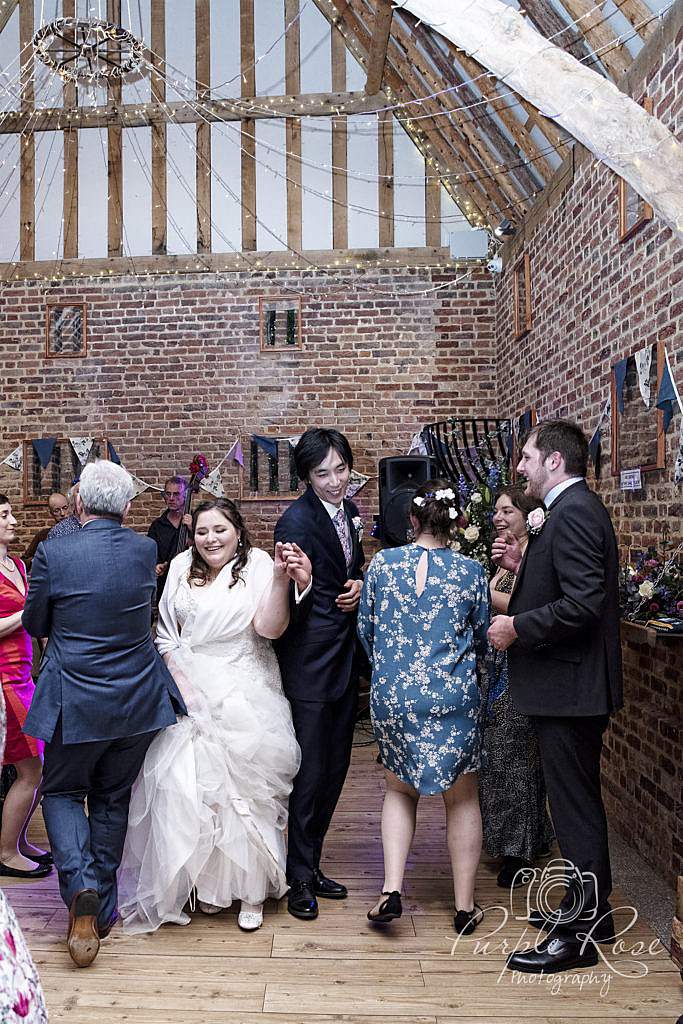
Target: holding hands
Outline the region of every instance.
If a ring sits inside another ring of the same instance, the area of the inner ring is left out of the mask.
[[[288,578],[295,582],[300,593],[307,588],[311,578],[312,572],[311,562],[303,550],[295,543],[287,543],[277,542],[275,546],[274,565],[274,574],[276,578]]]

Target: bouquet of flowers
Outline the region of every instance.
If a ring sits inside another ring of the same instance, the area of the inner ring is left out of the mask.
[[[495,533],[492,521],[496,490],[508,483],[508,468],[503,461],[487,463],[485,481],[468,481],[461,475],[458,481],[458,490],[460,501],[461,513],[456,522],[457,532],[451,548],[482,563],[488,571],[491,560],[491,546]]]
[[[634,564],[628,564],[620,571],[620,601],[622,616],[630,621],[645,622],[651,619],[666,616],[683,620],[683,570],[678,559],[679,548],[668,558],[660,557],[654,548],[649,548],[637,557]]]

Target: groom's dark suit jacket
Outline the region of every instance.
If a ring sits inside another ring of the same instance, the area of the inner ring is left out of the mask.
[[[596,494],[582,480],[565,489],[552,504],[541,532],[530,539],[507,612],[513,616],[518,639],[507,651],[511,694],[517,708],[525,714],[544,716],[594,716],[611,713],[622,705],[622,677],[618,595],[618,552],[614,532],[608,512]]]
[[[291,699],[321,702],[334,701],[342,696],[352,678],[356,635],[356,614],[343,613],[334,602],[343,591],[346,580],[362,578],[361,570],[365,560],[362,544],[352,521],[359,513],[354,503],[345,499],[344,504],[352,545],[352,561],[347,568],[341,543],[333,523],[325,508],[309,486],[306,491],[281,517],[275,529],[275,541],[296,542],[311,560],[313,572],[313,586],[306,598],[297,606],[292,599],[290,624],[284,635],[275,645],[282,674],[285,693]]]

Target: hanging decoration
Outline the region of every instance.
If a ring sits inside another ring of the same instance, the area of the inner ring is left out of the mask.
[[[220,472],[220,466],[218,466],[207,475],[205,479],[201,481],[200,488],[218,498],[225,497],[225,491]]]
[[[41,27],[33,36],[33,49],[36,58],[67,82],[86,84],[105,83],[112,80],[119,80],[140,69],[143,59],[143,44],[130,33],[118,25],[97,18],[83,19],[67,17],[58,19]]]
[[[252,442],[259,446],[271,459],[277,459],[278,453],[277,440],[267,437],[256,435],[252,435],[251,438]]]
[[[615,386],[617,406],[620,413],[624,414],[624,386],[627,374],[628,364],[628,357],[617,362],[614,366]]]
[[[107,443],[108,455],[109,461],[110,461],[120,466],[121,461],[112,443],[108,441]]]
[[[651,398],[651,389],[650,378],[653,350],[653,346],[651,345],[642,349],[635,354],[635,360],[637,372],[639,390],[645,406],[649,409]]]
[[[608,395],[599,419],[589,443],[589,455],[593,465],[596,479],[600,479],[601,465],[601,432],[603,423],[611,417],[611,397]]]
[[[354,470],[352,470],[349,477],[349,481],[345,492],[345,496],[348,500],[352,498],[367,484],[371,477],[363,474]]]
[[[94,442],[94,438],[82,437],[70,437],[69,440],[74,451],[82,467],[87,463]]]
[[[301,434],[297,435],[286,438],[291,448],[295,448],[299,441],[302,435]]]
[[[421,431],[415,433],[412,437],[407,455],[428,455],[427,445],[426,444]]]
[[[665,433],[667,432],[672,418],[674,414],[676,404],[683,414],[683,403],[677,388],[671,368],[668,354],[665,350],[665,364],[657,396],[656,407],[663,411],[663,428]]]
[[[678,449],[675,462],[674,475],[674,482],[679,485],[683,483],[683,417],[682,415],[681,420],[678,445]]]
[[[15,470],[20,471],[23,469],[23,449],[21,445],[19,445],[8,455],[2,460],[2,464],[6,465]]]
[[[243,468],[244,466],[244,456],[240,440],[238,438],[233,444],[225,457],[226,460],[231,460],[235,462]]]
[[[132,495],[131,500],[152,487],[150,485],[126,469],[133,483],[134,490]]]
[[[42,469],[46,469],[50,462],[57,440],[56,436],[49,438],[35,439],[31,442],[34,450],[39,460]]]

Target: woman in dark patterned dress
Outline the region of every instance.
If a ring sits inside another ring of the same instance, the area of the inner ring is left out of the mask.
[[[497,881],[499,886],[509,888],[525,883],[525,872],[534,858],[546,852],[553,837],[552,827],[546,808],[546,793],[537,741],[531,722],[515,708],[509,694],[506,653],[490,648],[485,692],[483,696],[483,730],[482,767],[480,775],[480,798],[483,826],[483,845],[488,855],[502,859]],[[542,507],[542,502],[525,494],[521,487],[513,486],[502,489],[496,501],[493,522],[498,534],[513,533],[523,549],[528,541],[525,518],[535,508]],[[492,612],[505,614],[515,580],[514,574],[500,568],[490,581]]]

